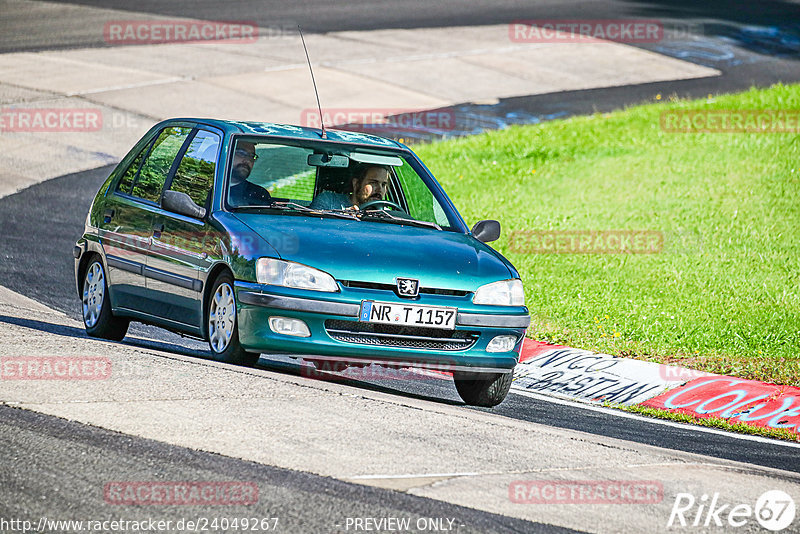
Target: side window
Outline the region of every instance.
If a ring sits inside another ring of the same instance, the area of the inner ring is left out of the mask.
[[[430,222],[434,222],[443,227],[452,227],[444,209],[435,198],[428,187],[407,162],[398,167],[393,167],[405,198],[408,205],[410,215],[416,219]]]
[[[395,169],[409,208],[409,213],[415,218],[433,222],[434,220],[434,210],[433,206],[435,202],[429,189],[414,171],[407,164]]]
[[[218,151],[220,143],[220,137],[215,133],[203,130],[199,130],[194,137],[180,163],[171,184],[170,189],[188,194],[197,206],[204,206],[209,192],[212,188],[215,172]]]
[[[138,154],[134,159],[125,172],[118,184],[116,190],[123,193],[130,194],[132,189],[133,183],[138,170],[145,155],[149,149],[152,142],[146,145]]]
[[[184,142],[191,131],[191,128],[181,127],[171,127],[163,130],[156,140],[149,154],[142,165],[132,190],[132,195],[154,202],[158,202],[162,190],[171,166]]]

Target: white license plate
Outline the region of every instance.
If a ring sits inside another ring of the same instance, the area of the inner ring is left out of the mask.
[[[454,330],[457,316],[457,308],[448,307],[415,305],[368,301],[362,301],[360,317],[360,321],[366,322],[447,329]]]

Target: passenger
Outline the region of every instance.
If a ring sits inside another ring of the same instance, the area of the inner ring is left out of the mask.
[[[229,195],[228,199],[230,204],[234,206],[261,205],[269,205],[272,201],[270,193],[264,188],[247,180],[251,172],[257,156],[254,143],[249,142],[238,142],[235,148],[230,177]]]
[[[363,204],[377,200],[384,200],[388,190],[389,178],[389,168],[378,165],[365,165],[358,167],[351,181],[352,193],[338,193],[330,191],[323,191],[313,200],[309,207],[316,209],[333,209],[337,210],[352,209],[358,209]]]

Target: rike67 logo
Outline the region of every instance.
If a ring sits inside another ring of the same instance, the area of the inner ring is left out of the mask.
[[[717,492],[712,495],[704,494],[699,498],[689,493],[677,493],[667,524],[668,529],[690,530],[694,527],[699,527],[704,530],[715,527],[722,527],[726,530],[742,527],[755,520],[765,529],[775,532],[781,531],[792,525],[796,514],[796,506],[792,497],[783,490],[770,490],[761,495],[752,507],[749,503],[726,503]]]

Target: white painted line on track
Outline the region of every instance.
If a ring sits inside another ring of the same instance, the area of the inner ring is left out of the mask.
[[[539,468],[497,471],[475,472],[445,473],[380,474],[345,476],[341,479],[350,480],[413,479],[436,478],[481,477],[501,476],[506,475],[543,474],[563,472],[575,472],[588,471],[597,469],[598,465],[590,465],[586,466],[571,466],[548,468]],[[630,463],[622,466],[629,469],[663,467],[675,467],[675,462],[647,462],[645,463]],[[689,462],[681,465],[685,466],[705,466],[720,469],[736,469],[740,467],[722,465],[712,462]]]
[[[562,399],[543,395],[513,388],[509,392],[539,400],[607,414],[613,416],[627,418],[686,430],[718,435],[743,440],[800,449],[800,443],[796,443],[720,430],[697,425],[681,423],[629,413],[622,410]]]
[[[346,60],[341,60],[322,62],[324,66],[349,65],[402,62],[409,61],[422,61],[436,59],[446,59],[491,54],[502,54],[535,48],[543,48],[542,44],[525,46],[511,46],[492,48],[486,48],[433,53],[415,54],[400,56],[391,56],[383,58],[366,58]]]
[[[172,83],[183,81],[191,81],[193,78],[183,77],[171,77],[162,79],[145,81],[134,83],[103,87],[80,91],[64,93],[64,97],[71,97],[96,94],[108,92],[147,87]]]
[[[351,59],[320,61],[318,66],[334,68],[338,66],[351,65],[368,65],[380,63],[391,63],[411,61],[424,61],[436,59],[447,59],[492,54],[504,54],[536,48],[540,48],[546,45],[536,44],[521,46],[510,46],[491,48],[485,48],[444,52],[434,53],[414,54],[384,57]],[[264,68],[264,72],[272,72],[288,70],[300,68],[307,68],[307,63],[293,63],[295,64],[278,65]]]
[[[466,476],[479,476],[483,473],[471,472],[467,472],[463,473],[444,473],[422,474],[411,474],[389,475],[361,475],[346,477],[348,479],[358,479],[362,480],[377,479],[402,479],[425,478],[461,477]]]

